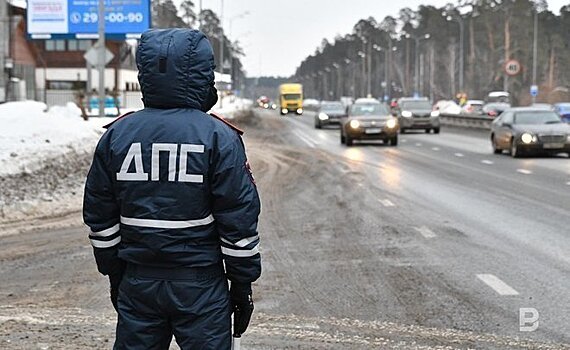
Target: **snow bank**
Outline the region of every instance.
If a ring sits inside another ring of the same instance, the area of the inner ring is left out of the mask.
[[[221,115],[227,119],[234,119],[235,115],[237,112],[249,109],[253,105],[253,101],[246,99],[238,98],[234,96],[228,96],[223,98],[222,108],[220,105],[220,101],[213,109],[214,112]]]
[[[111,121],[111,118],[92,118],[88,121],[83,120],[79,109],[74,103],[69,103],[65,106],[56,106],[47,110],[47,106],[43,103],[34,101],[25,101],[23,102],[11,102],[0,105],[0,176],[24,172],[33,172],[41,166],[43,159],[56,157],[65,154],[71,149],[78,151],[91,151],[102,133],[102,126]]]

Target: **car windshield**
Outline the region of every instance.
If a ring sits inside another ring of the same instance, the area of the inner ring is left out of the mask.
[[[301,98],[301,94],[284,94],[283,96],[285,100],[297,100]]]
[[[541,111],[531,111],[527,112],[520,112],[515,114],[514,124],[525,125],[535,125],[552,124],[561,123],[561,119],[557,114],[553,112]]]
[[[344,106],[340,103],[331,103],[329,104],[322,104],[321,107],[321,111],[326,112],[338,112],[343,113],[346,111],[345,110]]]
[[[432,109],[432,108],[431,104],[427,101],[404,101],[400,103],[401,109],[405,110],[408,109]]]
[[[377,104],[354,104],[351,108],[351,115],[375,115],[379,116],[384,115],[388,115],[389,113],[385,106],[381,104],[375,103]]]

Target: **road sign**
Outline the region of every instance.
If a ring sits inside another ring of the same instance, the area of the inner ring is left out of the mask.
[[[97,45],[95,45],[89,49],[84,55],[84,57],[88,63],[92,65],[93,66],[97,66],[98,64],[98,49]],[[106,48],[105,51],[105,60],[104,64],[107,65],[114,57],[113,53]]]
[[[511,76],[515,76],[519,74],[521,72],[522,68],[520,62],[516,60],[512,59],[512,60],[507,61],[505,65],[505,71],[507,75]]]
[[[536,85],[532,85],[530,89],[530,93],[532,97],[537,97],[539,93],[539,87]]]

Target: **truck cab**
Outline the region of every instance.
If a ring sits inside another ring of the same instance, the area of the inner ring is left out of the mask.
[[[280,95],[280,111],[281,115],[286,115],[290,113],[295,113],[298,115],[303,115],[303,92],[301,84],[282,84],[279,89]]]

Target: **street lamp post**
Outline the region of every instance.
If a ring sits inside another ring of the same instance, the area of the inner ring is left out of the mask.
[[[363,96],[365,94],[364,89],[365,91],[364,83],[365,85],[366,75],[366,56],[365,52],[361,51],[359,51],[358,54],[358,56],[362,58],[362,82],[360,92],[361,90],[361,96]]]
[[[342,94],[341,90],[342,84],[342,77],[340,71],[341,66],[337,63],[336,62],[332,64],[335,69],[337,74],[336,83],[336,90],[335,94],[338,95],[339,100]]]
[[[420,44],[421,40],[426,40],[430,39],[431,35],[430,34],[426,34],[422,36],[414,37],[407,33],[406,38],[413,38],[415,41],[415,58],[414,56],[415,61],[414,66],[415,64],[414,75],[414,95],[419,97],[419,58],[419,54]]]
[[[538,38],[538,9],[535,9],[534,16],[534,30],[533,37],[534,35],[533,42],[533,63],[532,82],[533,86],[537,86],[537,63],[538,47],[537,49],[538,42],[537,44]],[[533,105],[536,101],[536,97],[535,94],[532,94],[532,101]]]
[[[459,42],[460,40],[459,47],[460,54],[459,61],[459,86],[460,92],[464,92],[464,49],[465,31],[464,29],[465,25],[463,17],[461,15],[455,16],[448,15],[445,11],[443,14],[446,17],[447,21],[456,21],[459,25],[460,32],[459,35]]]

